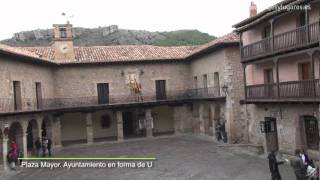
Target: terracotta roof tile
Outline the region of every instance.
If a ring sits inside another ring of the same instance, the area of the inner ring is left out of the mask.
[[[228,43],[238,43],[240,39],[238,34],[234,32],[227,34],[212,41],[200,46],[195,50],[193,51],[192,55],[196,54],[200,52],[209,48],[217,46]]]
[[[199,46],[178,46],[166,47],[147,45],[130,45],[108,46],[79,47],[75,47],[75,60],[71,61],[69,60],[65,62],[55,62],[54,57],[54,47],[12,47],[5,45],[0,44],[0,50],[6,51],[15,54],[36,58],[40,60],[49,61],[55,63],[66,63],[70,64],[75,63],[85,63],[108,62],[125,62],[144,61],[167,60],[183,60],[195,54],[212,47],[226,43],[238,42],[240,37],[235,33],[231,33],[216,39],[206,44]]]
[[[185,46],[165,47],[146,45],[124,45],[119,46],[105,46],[83,47],[75,47],[75,59],[74,63],[89,62],[124,62],[133,61],[156,60],[184,59],[194,51],[198,46]],[[29,51],[33,53],[41,55],[53,61],[54,61],[54,48],[50,47],[22,47],[18,49],[20,49]],[[73,63],[68,61],[67,63]]]
[[[22,48],[12,47],[7,45],[1,44],[0,45],[0,50],[3,51],[13,54],[19,55],[22,56],[34,58],[46,61],[48,61],[50,60],[44,57],[39,53],[27,50]]]

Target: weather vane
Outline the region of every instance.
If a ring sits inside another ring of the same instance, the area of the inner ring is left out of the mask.
[[[73,15],[66,16],[68,15],[64,12],[63,11],[61,15],[66,18],[66,21],[68,25],[70,23],[70,19],[71,19],[75,16]]]

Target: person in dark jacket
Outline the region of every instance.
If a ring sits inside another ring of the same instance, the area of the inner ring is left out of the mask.
[[[37,157],[40,157],[41,153],[41,142],[39,136],[35,142],[36,153]]]
[[[278,166],[279,164],[283,164],[285,162],[278,162],[276,158],[276,152],[274,149],[273,152],[272,150],[268,156],[269,164],[269,166],[271,174],[271,180],[281,180],[281,177]]]
[[[306,178],[306,171],[305,166],[302,159],[301,160],[300,154],[300,150],[298,149],[295,150],[295,155],[294,157],[290,159],[290,163],[293,169],[296,176],[296,179],[299,180],[305,180]]]
[[[48,138],[48,145],[47,143],[48,155],[51,156],[52,154],[52,148],[51,150],[52,146],[52,142],[50,138]]]

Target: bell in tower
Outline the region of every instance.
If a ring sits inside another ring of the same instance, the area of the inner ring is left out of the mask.
[[[73,61],[75,60],[75,56],[73,42],[72,25],[68,23],[66,24],[55,24],[53,25],[54,31],[53,44],[54,52],[54,56],[55,60],[60,61]]]

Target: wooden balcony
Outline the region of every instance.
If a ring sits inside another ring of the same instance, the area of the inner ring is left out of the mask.
[[[250,101],[301,101],[316,102],[320,101],[320,79],[314,80],[293,81],[285,82],[280,82],[279,85],[279,90],[276,83],[270,84],[265,84],[246,86],[247,99],[245,100]]]
[[[284,33],[279,34],[259,41],[242,47],[241,50],[241,61],[246,62],[255,59],[262,58],[268,56],[279,54],[296,50],[297,49],[302,49],[308,47],[312,45],[317,45],[319,42],[319,22],[314,22],[316,23],[309,24]]]
[[[144,104],[151,103],[160,103],[164,104],[167,102],[191,101],[195,100],[216,99],[224,98],[225,96],[220,90],[220,88],[208,87],[208,88],[167,91],[165,96],[160,98],[154,93],[144,93],[141,95],[109,95],[107,99],[99,100],[97,96],[83,97],[57,98],[46,99],[42,99],[41,103],[41,107],[37,107],[36,100],[28,99],[22,99],[24,105],[21,110],[14,110],[14,100],[9,98],[0,98],[0,113],[23,112],[34,111],[53,110],[57,109],[78,108],[93,107],[97,106],[116,105]]]

